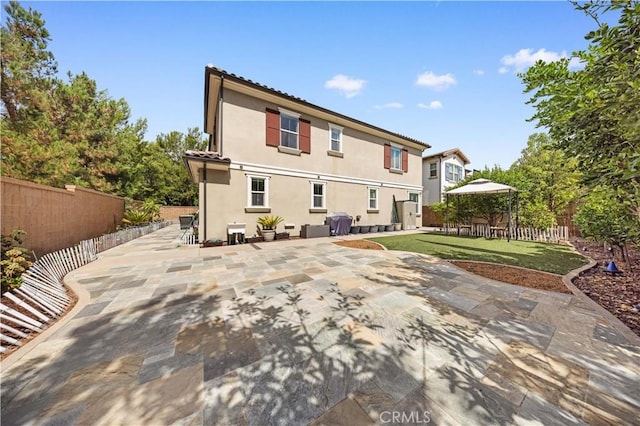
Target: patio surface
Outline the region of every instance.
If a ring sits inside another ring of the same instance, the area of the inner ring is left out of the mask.
[[[293,425],[436,424],[455,425],[516,424],[637,424],[640,410],[640,346],[600,308],[577,297],[522,288],[475,276],[438,259],[412,253],[356,250],[331,244],[340,237],[209,248],[177,247],[179,228],[171,226],[101,254],[98,260],[67,275],[66,282],[79,293],[81,301],[76,310],[3,364],[2,379],[2,422],[7,425],[42,424],[117,425],[210,424]]]

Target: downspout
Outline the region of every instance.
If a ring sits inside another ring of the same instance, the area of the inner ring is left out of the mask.
[[[219,126],[218,148],[218,152],[222,157],[223,153],[223,143],[222,139],[223,133],[223,116],[224,94],[224,76],[221,76],[220,90],[218,102],[219,102],[219,118],[218,122]]]
[[[206,235],[207,233],[207,186],[206,188],[207,180],[207,173],[206,162],[204,162],[203,165],[203,189],[204,193],[203,200],[204,206],[203,231],[202,242],[207,241]]]

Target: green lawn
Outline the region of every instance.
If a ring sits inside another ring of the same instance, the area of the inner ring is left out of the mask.
[[[489,239],[478,237],[462,237],[449,235],[424,233],[375,238],[369,238],[383,245],[388,249],[422,253],[445,259],[470,260],[491,262],[522,267],[564,275],[570,271],[587,263],[587,259],[563,245],[511,240],[509,243],[504,239]]]

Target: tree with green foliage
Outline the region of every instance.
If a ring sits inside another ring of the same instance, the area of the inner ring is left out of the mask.
[[[549,136],[543,133],[536,133],[529,136],[526,148],[522,150],[521,156],[512,165],[510,170],[515,176],[514,185],[519,191],[520,222],[525,226],[529,226],[539,229],[545,229],[557,224],[557,218],[564,213],[569,203],[578,200],[580,187],[579,182],[581,177],[575,159],[566,157],[563,151],[555,147]]]
[[[592,17],[597,27],[584,37],[590,42],[588,50],[576,52],[572,55],[582,63],[583,69],[569,70],[569,58],[547,63],[539,61],[521,76],[525,85],[525,92],[533,94],[529,102],[537,110],[531,120],[537,120],[539,126],[547,127],[552,140],[564,151],[568,158],[575,158],[582,173],[582,181],[588,188],[593,189],[603,186],[616,188],[619,204],[640,221],[640,6],[637,0],[625,1],[617,0],[612,2],[597,1],[575,4],[576,8]],[[613,14],[617,19],[617,26],[602,21]]]
[[[628,264],[630,264],[625,244],[640,241],[640,227],[637,219],[630,210],[625,207],[622,201],[626,195],[619,190],[615,190],[609,187],[598,186],[586,197],[585,202],[574,216],[574,220],[583,236],[604,242],[621,250]]]
[[[0,116],[0,130],[2,134],[1,156],[3,165],[3,175],[58,187],[69,183],[138,200],[150,199],[157,203],[169,205],[191,205],[197,202],[197,186],[191,182],[181,157],[187,149],[205,150],[206,140],[198,128],[188,129],[186,135],[176,131],[159,135],[154,142],[144,142],[147,123],[143,118],[132,122],[130,108],[124,99],[113,99],[84,72],[76,75],[68,73],[66,82],[57,77],[57,67],[53,53],[47,49],[51,38],[40,13],[13,1],[4,7],[6,14],[6,25],[1,28],[2,110]]]

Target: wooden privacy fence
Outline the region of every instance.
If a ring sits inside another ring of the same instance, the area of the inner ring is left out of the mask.
[[[542,230],[526,227],[519,227],[516,231],[516,227],[511,227],[511,239],[556,243],[569,240],[569,228],[566,226],[557,226]],[[506,238],[508,229],[504,226],[500,227],[491,227],[487,224],[455,225],[451,224],[449,227],[449,234],[457,234],[459,229],[460,235],[465,235],[490,238]]]
[[[50,253],[36,260],[30,268],[23,273],[21,287],[4,292],[0,304],[0,352],[5,352],[9,346],[21,346],[21,340],[40,332],[50,323],[64,313],[72,300],[62,282],[66,274],[95,260],[99,253],[147,234],[169,225],[169,222],[157,222],[142,227],[128,228],[114,233],[91,239],[82,241],[74,247]]]

